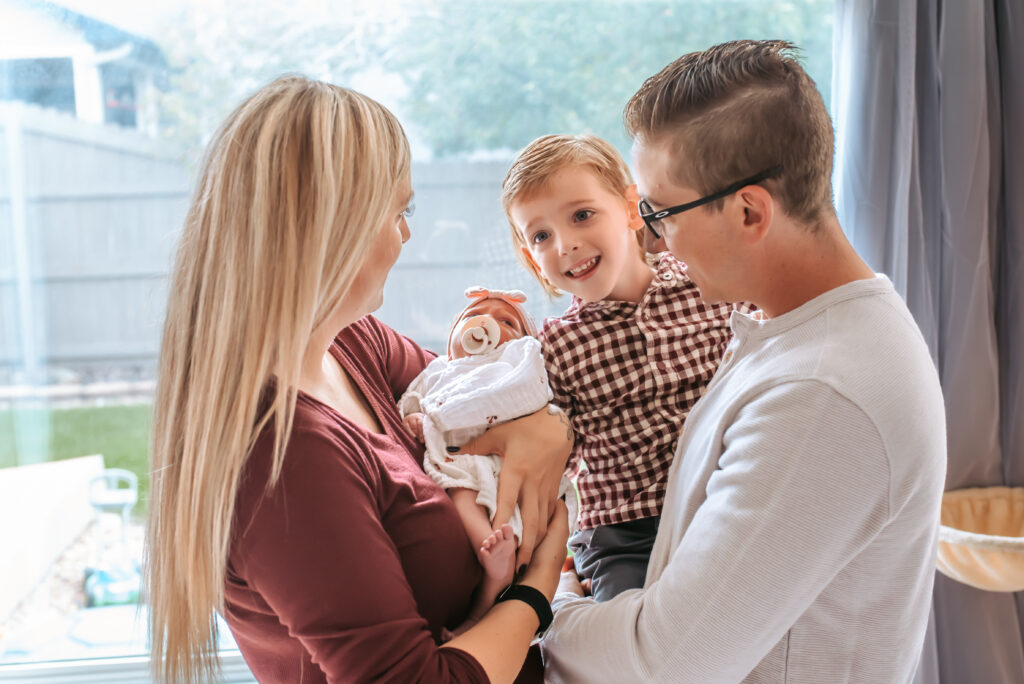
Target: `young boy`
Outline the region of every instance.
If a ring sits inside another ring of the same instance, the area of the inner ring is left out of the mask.
[[[644,255],[637,193],[626,164],[610,144],[593,136],[548,135],[535,140],[518,155],[504,180],[502,200],[521,260],[551,296],[569,292],[574,300],[562,316],[545,320],[541,336],[546,367],[555,402],[568,414],[578,438],[568,468],[577,478],[580,501],[579,531],[569,538],[579,576],[590,580],[592,594],[598,602],[610,599],[624,590],[642,586],[663,503],[669,466],[687,413],[715,372],[731,334],[729,324],[733,304],[705,305],[684,264],[665,252],[651,266]]]

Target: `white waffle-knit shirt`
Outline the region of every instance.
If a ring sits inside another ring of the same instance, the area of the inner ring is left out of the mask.
[[[645,584],[602,604],[563,593],[555,597],[556,619],[542,642],[549,682],[766,682],[791,684],[908,682],[916,670],[929,614],[946,454],[944,406],[936,370],[916,323],[887,278],[880,276],[840,286],[775,319],[763,320],[736,312],[731,320],[735,336],[705,394],[691,410],[670,471],[667,494]]]

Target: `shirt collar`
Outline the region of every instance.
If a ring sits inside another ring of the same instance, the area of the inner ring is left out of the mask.
[[[574,295],[570,305],[562,317],[576,317],[582,319],[598,318],[629,317],[638,309],[647,309],[657,297],[659,291],[667,287],[673,287],[681,280],[686,278],[686,265],[667,252],[662,252],[655,256],[657,261],[654,265],[654,277],[639,302],[633,302],[614,300],[603,300],[595,302],[585,303]]]
[[[790,311],[773,318],[767,318],[760,309],[749,314],[734,310],[731,315],[730,324],[734,333],[738,338],[753,337],[765,338],[782,333],[807,321],[833,305],[846,300],[867,296],[875,296],[895,292],[892,283],[885,274],[877,273],[874,278],[860,279],[843,284],[816,297]]]

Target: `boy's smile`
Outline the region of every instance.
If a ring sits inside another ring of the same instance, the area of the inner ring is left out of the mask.
[[[630,227],[631,207],[625,198],[613,193],[596,174],[585,167],[568,167],[553,173],[543,187],[511,205],[510,213],[527,246],[527,255],[551,284],[576,296],[585,302],[605,300],[638,301],[649,285],[652,275]]]
[[[591,258],[587,259],[572,267],[566,272],[566,276],[575,279],[584,279],[592,275],[597,266],[600,261],[600,256],[596,256]]]

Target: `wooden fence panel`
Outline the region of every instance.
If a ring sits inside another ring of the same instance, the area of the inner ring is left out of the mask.
[[[85,124],[72,118],[17,103],[0,103],[0,385],[23,382],[54,382],[55,376],[100,367],[134,367],[144,375],[151,374],[158,354],[168,276],[193,182],[184,167],[161,155],[153,142],[131,131]],[[515,259],[507,224],[500,203],[500,186],[509,162],[438,161],[414,163],[413,178],[417,209],[411,224],[412,236],[389,279],[379,317],[430,349],[442,350],[452,315],[464,305],[463,290],[473,284],[521,288],[530,296],[529,308],[538,318],[561,309],[565,302],[550,304]],[[19,234],[25,244],[20,263],[16,247]]]

